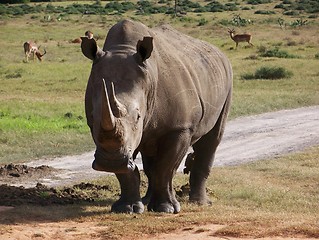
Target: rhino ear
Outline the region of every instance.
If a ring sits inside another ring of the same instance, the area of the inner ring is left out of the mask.
[[[142,41],[140,39],[138,42],[136,47],[137,53],[137,55],[140,61],[143,62],[150,57],[153,50],[153,38],[151,37],[144,37]]]
[[[92,60],[98,59],[97,58],[104,55],[104,52],[100,49],[98,47],[96,42],[93,38],[91,39],[90,39],[86,37],[81,37],[82,42],[81,43],[81,47],[83,55]]]

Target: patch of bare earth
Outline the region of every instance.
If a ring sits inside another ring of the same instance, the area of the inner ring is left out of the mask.
[[[102,234],[109,230],[106,226],[102,226],[95,222],[77,222],[69,221],[65,222],[61,221],[62,222],[57,222],[12,225],[4,228],[0,228],[0,233],[1,239],[10,240],[27,240],[31,239],[48,240],[54,239],[63,240],[93,240],[108,239]],[[201,240],[205,239],[218,240],[250,240],[254,239],[263,240],[316,240],[318,238],[278,237],[246,238],[240,238],[224,236],[220,237],[216,236],[216,232],[226,226],[221,225],[211,224],[201,226],[185,228],[175,232],[165,234],[149,235],[142,235],[126,238],[120,238],[123,239],[134,239],[145,240],[153,239],[160,240]]]
[[[291,238],[283,237],[264,237],[256,238],[246,237],[248,238],[243,237],[239,238],[227,236],[222,236],[217,232],[221,230],[227,226],[215,224],[208,224],[206,225],[185,228],[176,232],[172,233],[164,234],[160,234],[156,236],[149,236],[145,238],[140,238],[144,240],[150,239],[157,240],[186,240],[184,239],[191,240],[202,240],[206,239],[217,240],[227,239],[228,240],[250,240],[254,239],[263,240],[271,240],[269,239],[276,240],[306,240],[304,239],[310,240],[314,240],[318,238],[305,238],[299,237],[301,238],[295,237]]]
[[[99,235],[99,231],[104,231],[108,228],[104,226],[98,226],[98,223],[86,222],[73,222],[69,221],[67,222],[44,223],[28,224],[23,224],[8,226],[0,229],[0,233],[1,239],[10,240],[25,240],[36,239],[47,240],[51,239],[62,240],[90,240],[101,239]]]

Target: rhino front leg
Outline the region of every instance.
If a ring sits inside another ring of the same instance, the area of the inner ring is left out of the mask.
[[[144,210],[144,206],[141,200],[139,186],[140,188],[140,176],[138,168],[136,167],[134,171],[129,173],[121,174],[115,174],[118,179],[120,184],[121,190],[121,195],[120,199],[113,204],[111,210],[112,212],[123,213],[142,213]]]
[[[182,131],[169,134],[159,140],[157,155],[151,165],[152,169],[150,171],[151,179],[150,177],[151,184],[150,188],[151,192],[150,201],[148,205],[148,210],[151,211],[171,213],[178,213],[180,210],[180,205],[175,196],[175,192],[173,188],[172,180],[175,173],[183,158],[187,152],[190,142],[190,135],[188,131]]]

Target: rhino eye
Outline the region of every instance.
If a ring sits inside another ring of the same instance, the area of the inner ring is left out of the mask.
[[[137,121],[140,121],[138,120],[142,117],[141,116],[138,112],[137,117]]]

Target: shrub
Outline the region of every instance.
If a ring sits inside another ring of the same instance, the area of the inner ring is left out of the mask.
[[[137,10],[136,14],[141,15],[146,15],[160,13],[166,13],[170,10],[167,7],[163,6],[157,7],[155,6],[150,2],[146,0],[142,0],[144,1],[138,1],[137,4],[138,12]],[[175,13],[174,10],[173,13]],[[171,11],[170,12],[171,14]]]
[[[319,59],[319,53],[318,53],[316,54],[315,55],[315,59]]]
[[[290,26],[295,27],[301,27],[307,25],[308,21],[307,20],[303,20],[301,17],[300,19],[298,19],[290,23]]]
[[[274,5],[276,6],[273,8],[277,9],[275,8],[279,9],[277,8],[284,9],[285,9],[285,7],[282,3],[280,4]]]
[[[258,10],[254,12],[256,13],[254,14],[261,14],[266,15],[275,14],[275,12],[274,11],[262,10]]]
[[[27,3],[31,1],[29,0],[2,0],[1,3],[4,4],[14,4],[23,3]]]
[[[205,18],[201,18],[199,21],[198,26],[202,26],[207,24],[208,22]]]
[[[181,7],[186,8],[200,8],[201,6],[199,3],[190,1],[191,0],[180,0],[178,5]]]
[[[238,26],[245,26],[252,23],[251,22],[251,21],[252,20],[243,18],[239,15],[235,15],[232,20],[232,24]]]
[[[300,58],[296,55],[290,54],[286,51],[285,50],[281,50],[277,47],[276,47],[272,49],[268,50],[264,47],[260,47],[258,51],[259,52],[261,57],[269,57],[286,58]]]
[[[254,74],[250,74],[252,73],[242,75],[242,78],[247,80],[254,79],[276,79],[289,78],[293,75],[292,72],[289,71],[282,67],[262,67],[258,69],[257,69],[255,73]]]
[[[315,0],[298,0],[293,2],[292,2],[290,6],[291,9],[294,10],[304,11],[308,13],[318,13],[319,11],[319,1]]]
[[[291,11],[287,11],[283,13],[284,15],[291,16],[298,16],[299,14],[299,12],[293,10]]]
[[[213,12],[222,12],[226,9],[224,9],[224,5],[220,3],[217,1],[213,1],[209,3],[204,7],[208,10],[206,11]]]
[[[273,2],[270,0],[248,0],[247,3],[253,5],[264,4]]]
[[[110,2],[105,5],[105,10],[106,8],[107,12],[112,12],[117,11],[122,13],[123,12],[127,12],[125,11],[131,10],[136,8],[135,4],[131,2],[112,2],[114,1]]]

